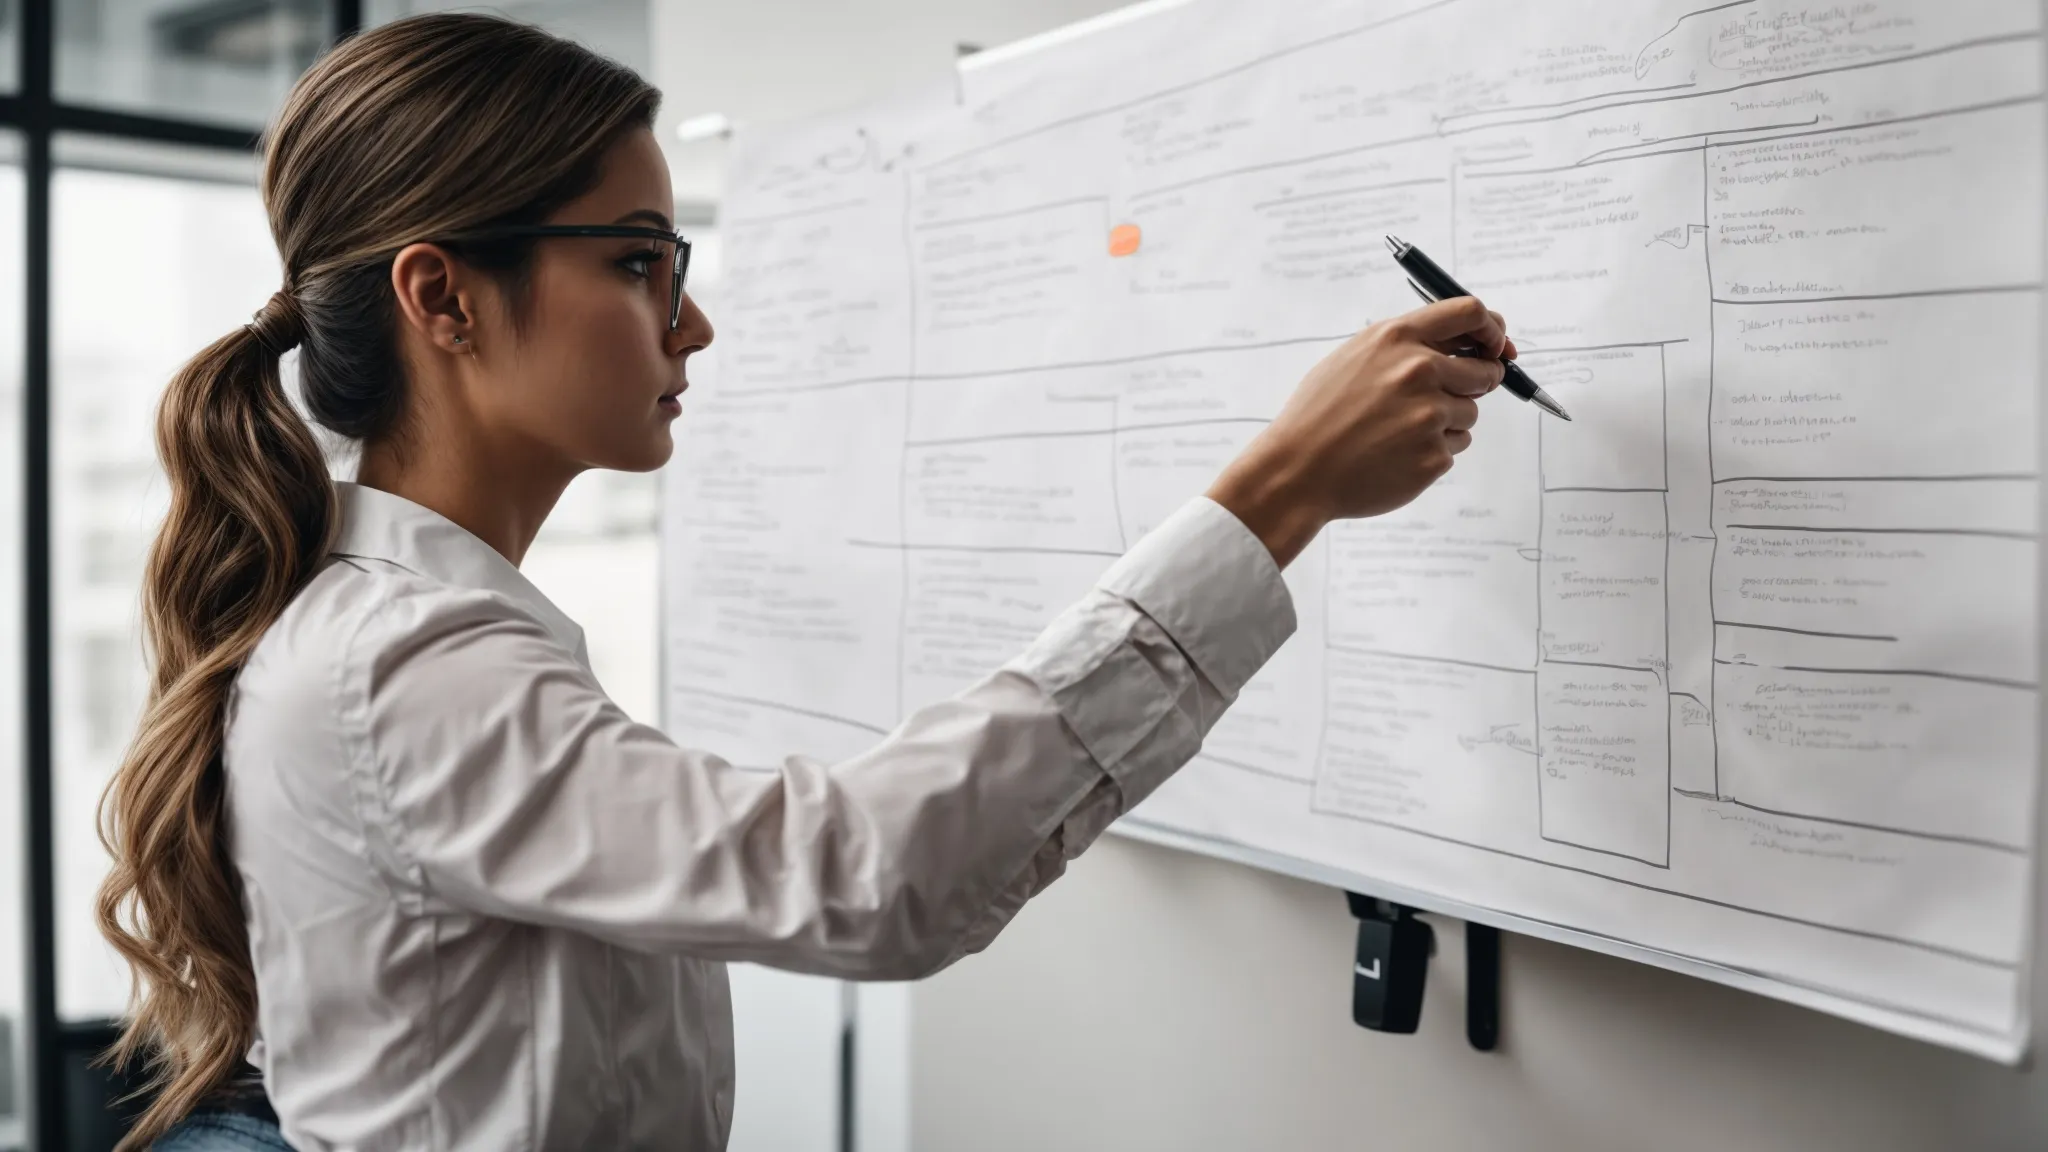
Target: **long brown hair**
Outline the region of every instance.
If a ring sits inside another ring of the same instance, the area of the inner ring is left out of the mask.
[[[102,801],[101,835],[114,861],[97,903],[102,930],[133,968],[132,1010],[113,1060],[148,1059],[155,1098],[123,1146],[144,1147],[211,1095],[225,1088],[255,1039],[257,995],[238,877],[228,851],[227,781],[221,759],[227,708],[236,675],[264,633],[325,561],[337,511],[322,450],[284,392],[279,357],[296,346],[302,399],[313,419],[341,437],[372,441],[400,433],[406,409],[390,264],[400,247],[500,224],[539,222],[598,183],[604,154],[621,135],[651,126],[659,95],[632,71],[541,30],[494,17],[442,14],[395,21],[341,44],[297,82],[268,137],[262,195],[286,280],[253,321],[204,349],[177,374],[162,398],[155,437],[170,489],[170,510],[149,554],[143,593],[143,621],[154,668],[141,728]],[[530,243],[449,245],[519,295],[533,250]]]

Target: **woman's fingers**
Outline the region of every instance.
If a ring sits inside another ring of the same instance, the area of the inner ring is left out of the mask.
[[[1474,399],[1456,396],[1450,396],[1445,398],[1445,427],[1447,431],[1455,433],[1468,432],[1475,426],[1479,416],[1479,406]]]
[[[1438,381],[1442,390],[1454,396],[1475,397],[1486,395],[1501,383],[1505,370],[1504,366],[1497,358],[1474,356],[1447,356],[1438,367]]]
[[[1507,342],[1504,322],[1474,297],[1458,297],[1426,306],[1408,314],[1402,322],[1414,337],[1441,352],[1449,353],[1465,346],[1474,346],[1488,357],[1499,358]]]

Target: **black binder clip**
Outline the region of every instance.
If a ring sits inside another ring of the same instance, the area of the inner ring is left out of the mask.
[[[1434,951],[1434,932],[1428,924],[1416,918],[1415,909],[1347,891],[1348,907],[1359,922],[1353,969],[1352,1018],[1361,1028],[1409,1035],[1418,1029],[1429,961]],[[1467,1037],[1474,1049],[1491,1052],[1498,1043],[1499,1011],[1500,933],[1490,926],[1467,922]]]

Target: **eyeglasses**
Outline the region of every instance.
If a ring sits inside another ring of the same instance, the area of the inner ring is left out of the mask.
[[[446,238],[451,243],[480,240],[565,237],[638,238],[670,243],[675,246],[670,301],[669,330],[674,331],[679,328],[685,278],[689,263],[691,246],[680,234],[649,226],[625,225],[522,225],[487,229]]]

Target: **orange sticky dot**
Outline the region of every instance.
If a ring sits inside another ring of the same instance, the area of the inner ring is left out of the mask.
[[[1137,225],[1128,223],[1114,227],[1110,233],[1109,242],[1109,252],[1112,257],[1123,257],[1131,255],[1138,251],[1142,239],[1140,229]]]

